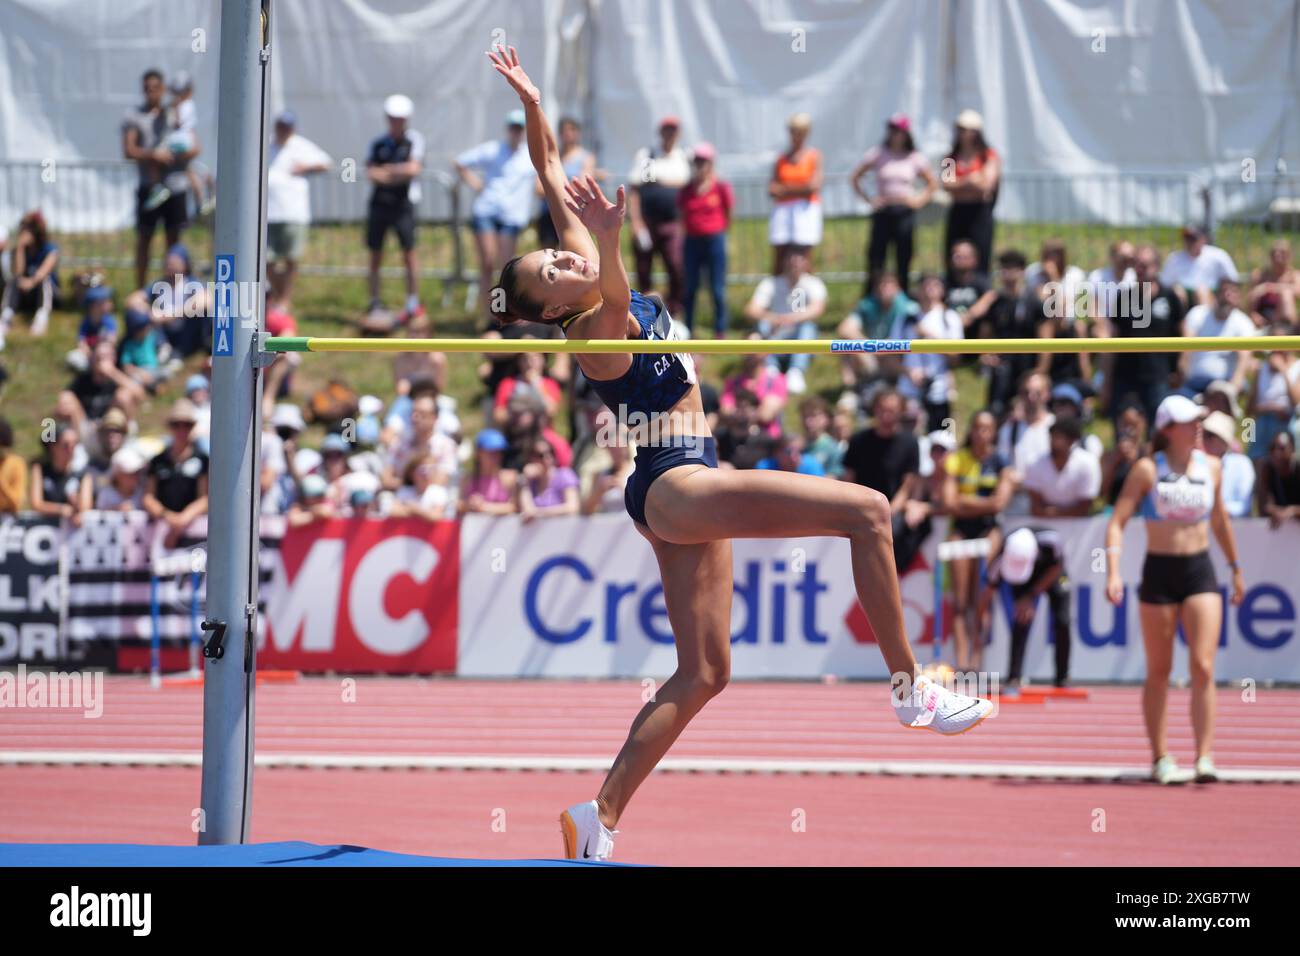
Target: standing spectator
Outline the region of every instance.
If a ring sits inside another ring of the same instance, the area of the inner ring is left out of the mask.
[[[293,288],[299,264],[306,248],[311,217],[309,176],[329,171],[332,165],[332,157],[312,141],[296,131],[297,118],[292,111],[284,110],[276,116],[273,139],[268,152],[267,185],[267,266],[271,297],[286,312],[291,311]]]
[[[380,274],[385,236],[390,229],[396,233],[403,254],[406,282],[406,304],[398,317],[399,323],[420,325],[426,321],[427,315],[419,299],[419,279],[415,251],[415,231],[416,209],[421,197],[420,177],[426,145],[422,135],[408,126],[414,110],[413,102],[406,95],[394,94],[385,99],[384,109],[389,131],[371,142],[367,160],[367,177],[373,186],[368,209],[366,244],[370,251],[369,268],[370,312],[381,309]]]
[[[906,375],[900,384],[900,390],[906,399],[916,398],[922,402],[927,417],[927,430],[939,430],[951,416],[951,403],[956,393],[955,383],[948,356],[931,353],[908,353],[903,360]],[[943,281],[936,275],[922,276],[918,304],[920,312],[915,321],[905,327],[904,338],[964,339],[963,323],[957,313],[945,305]]]
[[[904,329],[919,313],[919,307],[902,289],[898,277],[886,269],[876,277],[874,290],[860,300],[854,312],[847,316],[837,327],[837,337],[843,339],[892,339],[901,337]],[[840,370],[842,387],[855,394],[862,392],[879,370],[880,363],[877,356],[866,352],[845,352],[840,355]]]
[[[547,440],[539,438],[532,447],[522,474],[523,480],[520,485],[520,512],[523,522],[529,522],[535,518],[577,514],[579,510],[579,484],[576,474],[568,467],[557,467],[555,451]]]
[[[1270,444],[1268,457],[1259,462],[1257,484],[1258,506],[1259,514],[1269,519],[1271,527],[1276,530],[1289,521],[1300,520],[1300,468],[1296,464],[1294,439],[1288,431],[1277,433]]]
[[[685,310],[684,317],[687,328],[694,335],[695,306],[702,271],[707,270],[713,302],[714,338],[724,338],[728,323],[725,289],[727,268],[727,232],[734,203],[734,196],[731,184],[716,177],[714,167],[716,152],[711,144],[703,142],[696,145],[692,152],[692,179],[678,194],[677,201],[681,210],[684,228]]]
[[[1002,536],[997,517],[1005,510],[1015,486],[1016,474],[995,444],[996,421],[987,410],[976,413],[972,418],[964,447],[948,455],[944,463],[947,475],[943,495],[944,509],[953,518],[949,540],[988,539],[993,552],[1000,548]],[[983,651],[975,620],[979,561],[973,558],[962,558],[949,563],[953,602],[953,625],[955,664],[957,670],[979,670]]]
[[[956,117],[953,146],[942,165],[941,181],[952,200],[948,213],[945,234],[945,260],[949,257],[955,244],[964,238],[972,241],[978,252],[978,267],[981,272],[988,273],[992,256],[994,227],[993,210],[997,200],[1001,176],[1001,158],[984,140],[982,115],[972,109],[965,109]]]
[[[817,321],[824,312],[827,300],[827,289],[822,280],[809,272],[808,249],[791,245],[786,254],[781,275],[764,277],[759,283],[745,310],[746,317],[755,322],[759,336],[766,340],[808,340],[817,338]],[[787,364],[786,387],[791,394],[802,394],[806,389],[805,373],[811,362],[811,353],[783,356],[767,355],[767,367],[780,372],[783,358]]]
[[[1179,352],[1157,353],[1110,353],[1103,361],[1102,406],[1113,419],[1127,406],[1135,404],[1141,409],[1147,421],[1151,421],[1160,402],[1174,386],[1179,366]],[[1123,299],[1103,322],[1103,334],[1113,337],[1180,337],[1185,309],[1176,292],[1159,279],[1159,254],[1153,246],[1144,244],[1134,252],[1134,275],[1139,288],[1137,315],[1126,315]]]
[[[1184,318],[1183,333],[1184,337],[1223,337],[1227,339],[1252,336],[1257,332],[1253,322],[1240,308],[1240,286],[1235,279],[1225,277],[1220,281],[1212,303],[1193,306]],[[1185,352],[1179,361],[1185,388],[1193,394],[1201,393],[1214,381],[1227,381],[1240,393],[1252,364],[1249,350],[1226,350],[1218,351]]]
[[[1050,605],[1055,664],[1055,687],[1064,687],[1067,681],[1071,634],[1069,581],[1064,570],[1064,540],[1058,531],[1044,528],[1022,527],[1011,533],[998,554],[989,562],[987,583],[979,602],[976,633],[984,634],[994,597],[1001,584],[1009,585],[1013,602],[1010,659],[1006,686],[1014,690],[1019,688],[1022,680],[1024,652],[1040,598],[1047,593]]]
[[[1256,271],[1253,276],[1249,302],[1252,317],[1258,327],[1265,327],[1276,323],[1297,324],[1296,300],[1300,293],[1300,271],[1292,267],[1290,242],[1282,237],[1271,244],[1268,264]]]
[[[604,178],[605,174],[597,171],[595,156],[581,144],[582,127],[578,120],[569,116],[564,116],[558,121],[559,152],[566,179],[591,177]],[[560,239],[546,202],[543,197],[535,224],[539,245],[543,248],[560,248]],[[538,179],[534,185],[537,196],[543,196],[542,184]]]
[[[1211,305],[1222,281],[1229,280],[1235,283],[1239,280],[1237,269],[1230,255],[1222,249],[1209,243],[1205,229],[1190,223],[1181,230],[1183,248],[1169,254],[1160,274],[1161,283],[1174,289],[1186,305]]]
[[[811,250],[821,242],[823,230],[823,212],[820,200],[820,190],[823,184],[823,172],[820,151],[807,145],[812,124],[810,115],[801,112],[791,116],[788,122],[789,147],[776,161],[768,188],[769,195],[775,204],[769,221],[769,241],[773,249],[772,276],[783,272],[784,258],[791,246],[801,246]]]
[[[49,239],[46,221],[40,210],[33,210],[22,217],[11,255],[12,281],[6,283],[0,303],[0,349],[3,349],[5,335],[17,311],[32,312],[33,319],[30,331],[34,336],[43,336],[47,330],[58,282],[57,266],[61,255],[58,246]]]
[[[170,442],[149,462],[143,505],[153,519],[164,522],[167,530],[164,540],[165,547],[175,547],[192,521],[208,512],[208,458],[196,448],[192,439],[192,433],[197,417],[192,403],[182,398],[173,403],[167,421]]]
[[[850,181],[855,192],[870,205],[872,225],[867,252],[867,282],[863,295],[869,294],[873,279],[885,266],[890,244],[894,246],[897,274],[905,285],[910,275],[916,211],[928,204],[939,186],[927,158],[916,149],[910,129],[910,120],[905,114],[896,113],[887,120],[884,141],[869,150],[850,175]],[[862,187],[862,179],[869,171],[875,175],[875,195],[868,194]],[[918,178],[926,184],[919,193],[914,189]]]
[[[674,116],[666,116],[659,122],[659,144],[638,149],[628,176],[627,213],[631,225],[635,252],[638,287],[643,293],[653,289],[652,272],[654,256],[658,255],[668,276],[669,286],[665,304],[672,315],[680,310],[684,295],[682,255],[682,231],[678,203],[678,193],[691,180],[691,168],[685,151],[678,143],[680,121]]]
[[[143,510],[143,498],[145,490],[144,471],[148,463],[136,448],[124,447],[117,450],[111,457],[109,469],[104,483],[97,491],[94,502],[95,509],[103,511],[130,511]]]
[[[720,399],[720,408],[723,413],[729,413],[737,407],[737,393],[743,389],[753,394],[759,401],[757,415],[758,421],[769,437],[776,438],[781,434],[781,420],[788,397],[786,381],[779,371],[766,363],[763,355],[747,354],[741,357],[740,371],[726,380]]]
[[[537,179],[525,140],[525,116],[522,109],[514,109],[507,113],[503,138],[483,143],[460,154],[454,164],[458,176],[476,195],[471,211],[479,269],[478,301],[488,318],[493,318],[490,298],[494,274],[514,257],[518,236],[531,220]]]
[[[1024,284],[1025,258],[1019,251],[1011,250],[999,254],[998,289],[983,321],[974,323],[974,329],[968,329],[968,337],[995,338],[1034,338],[1039,336],[1045,319],[1042,304],[1036,297],[1029,294]],[[999,354],[985,353],[980,355],[979,362],[986,371],[988,382],[988,407],[1000,421],[1009,412],[1019,383],[1027,373],[1036,369],[1038,358],[1031,354]]]
[[[973,337],[972,329],[978,327],[998,297],[985,272],[978,267],[978,251],[974,243],[968,240],[960,240],[953,245],[948,260],[948,270],[944,281],[946,287],[945,302],[961,318],[966,337]]]
[[[163,101],[165,88],[161,71],[150,69],[142,77],[144,102],[127,113],[122,124],[123,158],[137,163],[138,181],[136,196],[136,288],[143,288],[146,281],[152,238],[161,220],[168,248],[177,245],[188,217],[186,164],[198,154],[197,146],[184,152],[176,152],[168,148],[166,141],[172,130]]]
[[[13,514],[23,509],[26,500],[27,486],[27,467],[24,459],[13,451],[14,443],[13,429],[7,419],[0,417],[0,514]]]
[[[32,464],[30,483],[31,509],[39,514],[69,519],[74,526],[80,526],[82,513],[93,508],[93,494],[91,477],[76,462],[79,439],[76,429],[69,424],[59,424],[55,430],[53,441],[44,444],[42,456]]]
[[[1101,489],[1101,470],[1098,457],[1081,445],[1082,429],[1078,418],[1060,418],[1053,423],[1049,431],[1049,453],[1030,465],[1025,473],[1024,486],[1030,498],[1031,514],[1037,517],[1087,517]]]
[[[1300,365],[1295,352],[1279,350],[1268,351],[1266,359],[1258,363],[1258,371],[1248,405],[1248,413],[1255,419],[1256,427],[1250,446],[1250,458],[1257,460],[1265,457],[1275,434],[1288,429],[1300,404]],[[1284,327],[1276,327],[1275,334],[1283,334],[1288,330]]]
[[[1203,445],[1206,453],[1221,460],[1221,493],[1226,511],[1231,517],[1246,517],[1251,514],[1256,478],[1256,468],[1249,458],[1237,449],[1236,421],[1230,416],[1216,410],[1202,419]]]
[[[516,498],[518,472],[503,469],[503,458],[508,444],[504,434],[494,429],[485,429],[477,435],[474,464],[463,480],[460,495],[460,508],[462,512],[493,514],[509,514],[517,511]]]
[[[803,438],[796,434],[787,434],[777,440],[772,450],[772,454],[758,462],[756,468],[763,470],[778,470],[820,477],[825,477],[825,470],[816,457],[806,452]]]

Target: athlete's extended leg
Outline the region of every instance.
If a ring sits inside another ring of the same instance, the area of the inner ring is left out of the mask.
[[[665,603],[676,646],[678,662],[675,672],[660,686],[634,719],[626,741],[616,758],[597,796],[600,821],[612,831],[633,795],[697,712],[726,686],[730,672],[730,640],[733,573],[731,541],[724,540],[692,545],[669,544],[642,530],[654,548],[662,579]]]
[[[1189,666],[1192,686],[1191,711],[1197,758],[1210,757],[1213,753],[1215,708],[1214,661],[1222,625],[1223,599],[1218,593],[1210,592],[1189,596],[1182,605],[1182,618],[1189,649]]]

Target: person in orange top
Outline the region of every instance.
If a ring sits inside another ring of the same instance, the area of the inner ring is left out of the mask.
[[[784,257],[791,246],[802,246],[812,250],[822,239],[823,215],[819,192],[823,183],[823,172],[820,152],[806,145],[811,129],[811,117],[805,113],[797,113],[787,122],[791,146],[776,161],[768,190],[775,204],[769,223],[769,241],[773,248],[772,275],[779,275],[784,267]]]
[[[27,470],[26,465],[22,458],[13,452],[13,432],[10,424],[5,418],[0,418],[0,514],[15,513],[22,509],[26,496]]]
[[[942,163],[942,183],[952,200],[948,213],[945,237],[945,260],[950,259],[953,246],[963,239],[971,241],[976,247],[979,258],[978,271],[989,275],[994,228],[993,208],[997,200],[1001,175],[1001,158],[985,141],[981,114],[972,109],[965,109],[956,117],[953,147]]]

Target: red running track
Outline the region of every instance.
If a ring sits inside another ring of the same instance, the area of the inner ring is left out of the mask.
[[[666,774],[652,775],[622,821],[617,859],[666,864],[910,864],[921,852],[953,863],[1104,865],[1300,864],[1300,820],[1294,812],[1298,791],[1286,784],[1161,787],[1144,784],[804,775]],[[259,687],[257,747],[265,753],[431,754],[613,756],[641,702],[642,685],[632,682],[475,682],[462,680],[313,678],[295,684]],[[1135,688],[1094,688],[1090,700],[1009,706],[971,733],[955,739],[902,732],[880,684],[736,683],[707,707],[670,754],[677,757],[844,759],[1149,765]],[[254,839],[360,844],[411,853],[512,858],[558,855],[558,810],[595,794],[600,775],[585,773],[375,771],[263,769],[255,777]],[[0,767],[0,841],[188,843],[200,782],[196,768]],[[143,679],[112,677],[106,681],[104,716],[92,721],[73,711],[0,709],[0,748],[4,750],[198,751],[201,744],[201,689],[150,690]],[[1218,761],[1222,768],[1300,768],[1297,691],[1261,690],[1253,703],[1227,688],[1219,693]],[[1185,690],[1171,690],[1170,742],[1183,764],[1192,757]]]

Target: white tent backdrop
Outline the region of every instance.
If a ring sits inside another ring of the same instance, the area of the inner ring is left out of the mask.
[[[446,171],[454,154],[496,134],[514,98],[482,56],[496,38],[515,44],[547,96],[547,110],[582,116],[605,168],[622,175],[664,112],[682,116],[686,143],[708,138],[718,146],[725,175],[762,173],[783,142],[785,117],[807,110],[829,171],[845,172],[880,135],[885,116],[900,109],[912,115],[920,147],[935,161],[947,150],[954,113],[968,106],[985,113],[988,138],[1015,172],[1050,176],[1054,193],[1011,185],[998,207],[1002,218],[1093,218],[1115,222],[1181,219],[1190,176],[1239,178],[1245,160],[1266,177],[1281,156],[1300,171],[1300,86],[1295,65],[1299,0],[828,0],[274,0],[272,103],[298,112],[301,130],[337,158],[364,161],[365,146],[382,130],[381,100],[391,92],[407,92],[417,104],[413,124],[429,142],[428,168]],[[57,225],[88,217],[87,202],[106,206],[92,220],[120,227],[130,218],[122,170],[76,169],[76,163],[120,158],[120,118],[139,97],[140,74],[150,65],[195,78],[200,140],[214,157],[218,3],[202,0],[0,0],[0,214],[7,223],[22,209],[41,204]],[[825,196],[832,213],[858,208],[846,185],[837,181]],[[343,195],[344,214],[361,211],[366,190],[363,180]],[[72,173],[52,184],[40,171],[52,159]],[[86,177],[110,179],[121,196],[89,188]],[[1230,192],[1238,208],[1257,204],[1247,188]]]

